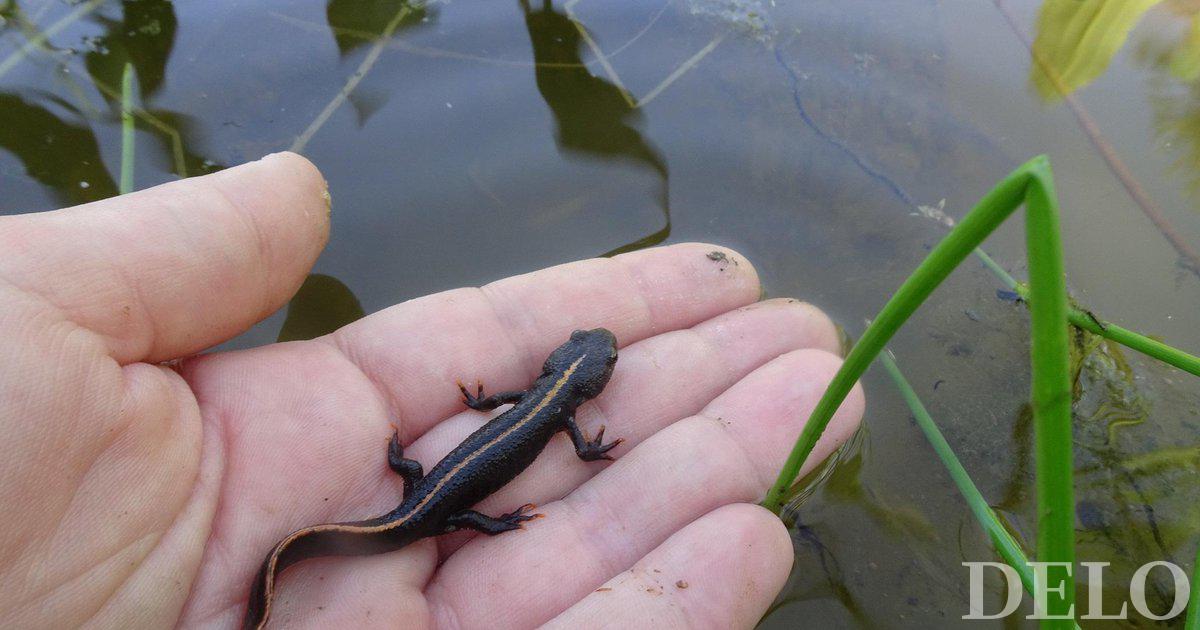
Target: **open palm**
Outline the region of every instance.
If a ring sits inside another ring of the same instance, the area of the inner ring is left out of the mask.
[[[393,554],[305,561],[281,575],[272,627],[509,627],[594,625],[736,627],[753,625],[781,588],[793,557],[783,524],[752,503],[762,495],[799,427],[838,365],[835,329],[819,310],[791,300],[760,301],[757,275],[744,257],[723,248],[686,244],[565,265],[471,289],[449,291],[399,304],[320,339],[170,361],[228,339],[281,306],[297,288],[326,241],[329,226],[324,183],[310,163],[285,153],[239,168],[63,211],[0,218],[0,430],[5,444],[0,470],[0,626],[7,627],[189,627],[238,625],[257,565],[276,539],[301,526],[376,516],[400,502],[402,482],[386,465],[386,444],[395,427],[411,457],[430,467],[489,416],[465,409],[454,381],[484,382],[491,391],[526,388],[547,354],[577,328],[607,327],[622,345],[616,371],[604,394],[579,409],[580,427],[624,439],[612,462],[579,462],[566,436],[556,437],[532,466],[478,508],[494,516],[532,501],[546,517],[494,538],[462,533],[420,542]],[[856,390],[819,443],[813,459],[824,457],[856,427],[864,402]]]

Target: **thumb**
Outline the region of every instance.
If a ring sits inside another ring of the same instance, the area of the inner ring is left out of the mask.
[[[233,337],[282,306],[298,288],[329,237],[329,198],[324,180],[313,164],[297,154],[281,153],[211,175],[173,182],[135,193],[51,212],[0,217],[0,281],[49,303],[68,320],[103,337],[112,357],[123,364],[138,361],[159,361],[193,353]]]

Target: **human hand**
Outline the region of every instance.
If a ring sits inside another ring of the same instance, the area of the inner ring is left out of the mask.
[[[717,247],[688,244],[575,263],[405,302],[316,340],[187,358],[169,367],[160,364],[227,340],[283,305],[303,280],[329,234],[324,181],[302,157],[281,153],[253,164],[75,208],[0,219],[0,328],[0,428],[6,444],[0,475],[0,625],[7,627],[101,627],[234,626],[240,623],[251,581],[265,552],[282,536],[304,525],[377,516],[400,502],[401,480],[386,467],[386,443],[397,426],[409,456],[428,468],[489,416],[464,409],[455,381],[483,380],[491,391],[528,387],[546,355],[576,328],[607,327],[622,344],[615,374],[603,394],[579,410],[580,427],[624,439],[612,463],[581,463],[565,436],[556,437],[533,465],[479,508],[494,515],[533,501],[547,517],[493,538],[454,533],[379,556],[309,560],[281,574],[272,617],[273,627],[409,627],[648,626],[747,627],[756,622],[783,584],[793,560],[791,541],[778,518],[751,504],[762,496],[836,366],[837,337],[829,319],[810,306],[783,299],[757,303],[759,279],[744,257]],[[827,429],[805,470],[830,453],[857,425],[864,403],[857,389]],[[728,254],[726,262],[706,256],[716,248]]]

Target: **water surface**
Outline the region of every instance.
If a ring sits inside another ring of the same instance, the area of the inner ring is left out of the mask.
[[[959,218],[993,183],[1033,154],[1050,153],[1059,183],[1070,287],[1080,301],[1106,319],[1200,350],[1200,278],[1149,219],[1096,145],[1098,133],[1184,243],[1200,244],[1198,93],[1181,62],[1191,17],[1187,6],[1164,4],[1147,13],[1071,97],[1094,125],[1090,137],[1069,105],[1031,77],[1029,43],[1038,33],[1038,2],[785,3],[751,0],[518,2],[204,2],[31,0],[0,5],[0,213],[43,210],[115,195],[121,143],[116,101],[123,64],[134,64],[138,85],[137,188],[207,172],[291,147],[303,151],[327,176],[335,200],[332,240],[295,302],[226,347],[308,337],[406,299],[571,260],[666,242],[703,240],[734,247],[755,261],[770,295],[799,297],[825,308],[854,336],[945,231],[917,210],[927,205]],[[864,430],[812,496],[794,510],[796,563],[789,585],[763,623],[767,627],[924,627],[966,624],[966,560],[993,560],[989,545],[887,380],[874,370],[866,379],[869,407]],[[1197,464],[1200,388],[1196,381],[1135,355],[1091,347],[1077,405],[1079,558],[1114,562],[1110,582],[1114,607],[1133,568],[1148,560],[1170,559],[1190,570],[1199,528]],[[892,344],[898,360],[988,500],[1026,541],[1033,535],[1032,454],[1027,399],[1027,309],[996,297],[997,280],[972,261],[958,271]],[[1018,277],[1025,275],[1019,219],[988,241],[987,250]],[[1149,602],[1162,608],[1170,585],[1152,581]]]

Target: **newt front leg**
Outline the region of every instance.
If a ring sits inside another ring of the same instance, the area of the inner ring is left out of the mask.
[[[576,423],[574,416],[570,416],[565,420],[566,427],[575,448],[577,456],[584,461],[610,460],[614,459],[606,453],[623,442],[623,438],[619,438],[607,444],[603,444],[603,439],[605,428],[602,424],[594,440],[587,438]]]
[[[480,411],[489,411],[505,404],[515,404],[523,398],[526,392],[522,391],[505,391],[487,397],[483,396],[483,384],[478,382],[476,395],[471,395],[461,381],[456,383],[464,397],[464,402],[468,408]]]

